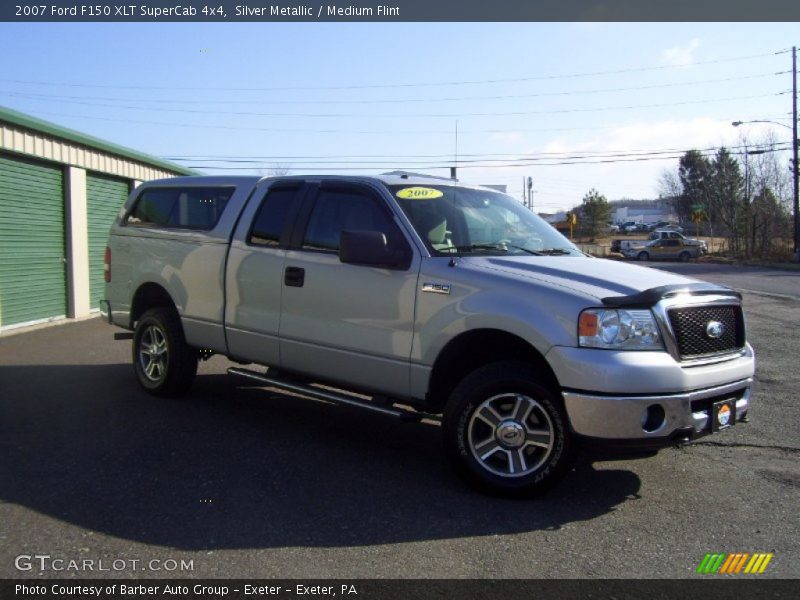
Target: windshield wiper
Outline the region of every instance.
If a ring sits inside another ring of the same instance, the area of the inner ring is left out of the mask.
[[[570,250],[562,248],[548,248],[546,249],[542,249],[537,251],[538,254],[543,255],[567,255],[572,254]]]
[[[543,252],[531,250],[520,246],[509,244],[470,244],[472,245],[455,246],[454,249],[459,252],[463,251],[482,250],[484,249],[489,250],[501,250],[507,252],[509,248],[517,249],[532,255],[542,255]]]

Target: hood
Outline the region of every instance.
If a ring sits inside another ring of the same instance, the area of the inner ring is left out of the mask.
[[[548,286],[568,288],[576,292],[599,300],[611,296],[629,296],[652,288],[669,285],[683,285],[697,283],[697,280],[656,269],[610,260],[579,257],[557,256],[559,257],[471,257],[467,262],[474,268],[496,271],[511,277],[529,279]]]

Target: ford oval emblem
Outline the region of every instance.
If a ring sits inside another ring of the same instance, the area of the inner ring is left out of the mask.
[[[723,323],[716,321],[709,321],[706,326],[706,334],[709,338],[716,339],[720,338],[724,334],[725,330]]]

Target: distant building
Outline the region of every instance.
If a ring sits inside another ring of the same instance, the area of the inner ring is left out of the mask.
[[[543,218],[547,223],[551,224],[555,224],[561,222],[566,221],[567,215],[566,211],[561,211],[553,214],[539,213],[539,216]]]
[[[618,201],[611,204],[616,204],[613,214],[613,219],[615,223],[619,224],[627,222],[644,223],[655,223],[661,221],[677,221],[677,217],[669,206],[662,202],[656,201],[647,202],[637,201],[629,203],[623,203],[623,201]]]

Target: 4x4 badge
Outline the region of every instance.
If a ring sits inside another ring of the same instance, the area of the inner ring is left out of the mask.
[[[724,334],[725,328],[721,322],[717,321],[709,321],[706,326],[706,335],[710,338],[715,339],[720,338]]]

